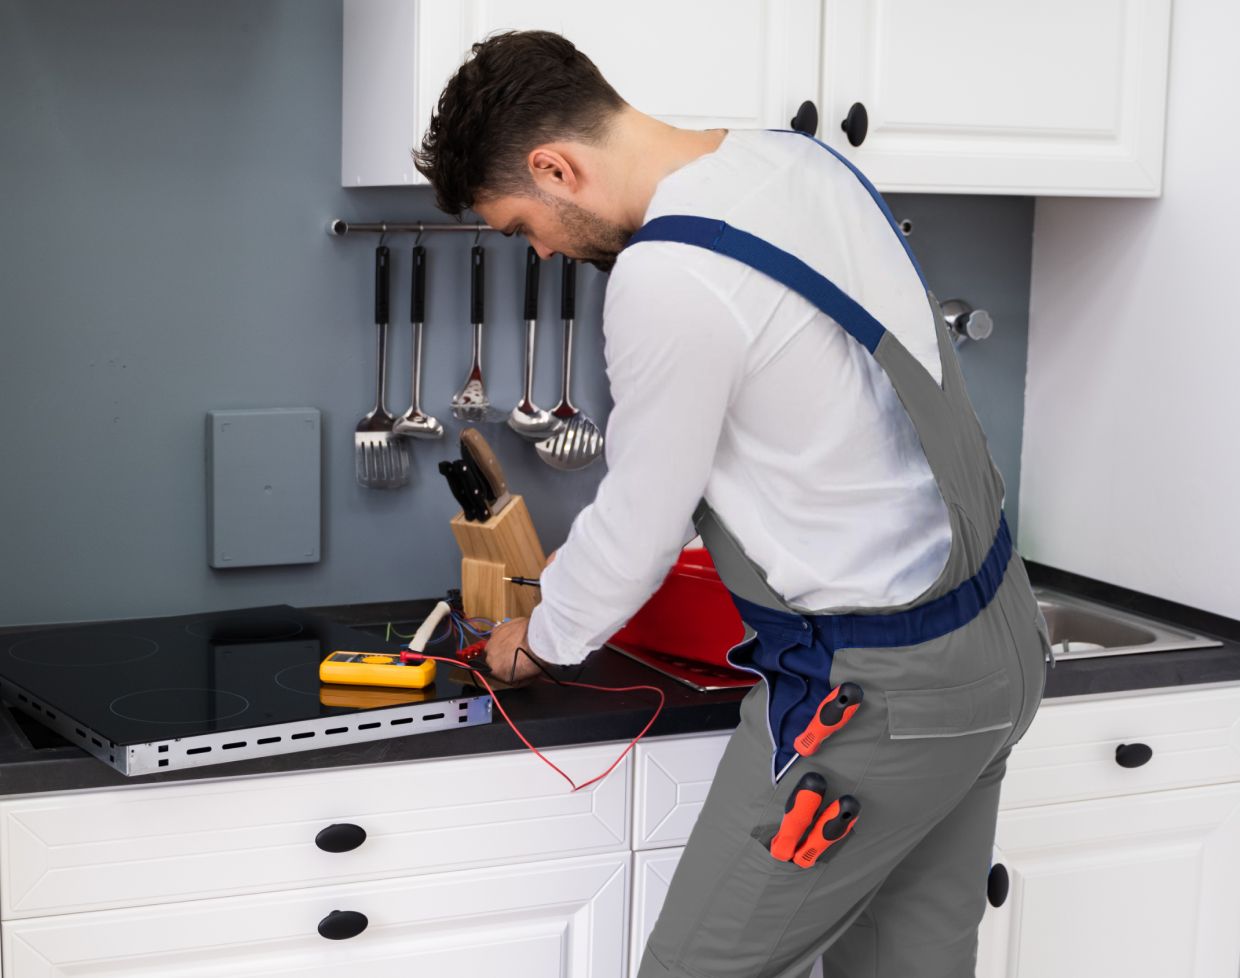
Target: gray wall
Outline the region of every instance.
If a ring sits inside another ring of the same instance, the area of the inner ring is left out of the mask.
[[[459,582],[458,554],[447,524],[456,509],[436,468],[461,430],[445,406],[465,375],[469,346],[466,295],[469,234],[432,238],[424,405],[446,422],[449,439],[416,445],[413,485],[390,493],[361,490],[353,480],[352,429],[373,399],[372,238],[332,239],[323,232],[328,219],[437,219],[428,190],[342,190],[339,185],[341,11],[339,0],[0,0],[0,214],[0,418],[0,625],[172,614],[282,602],[305,606],[434,596]],[[208,409],[317,406],[324,418],[323,559],[317,565],[214,571],[206,565],[204,415]],[[1009,488],[1009,519],[1016,514],[1033,200],[892,195],[893,211],[914,221],[913,244],[939,297],[962,296],[993,311],[997,325],[993,340],[962,353],[976,405]],[[546,549],[561,544],[576,513],[592,498],[604,467],[564,474],[544,467],[517,435],[497,425],[486,430],[516,489],[525,494]],[[487,386],[495,402],[510,408],[519,392],[521,241],[488,236]],[[599,326],[605,276],[586,266],[580,272],[575,401],[602,423],[609,407]],[[395,261],[393,407],[408,396],[408,236],[391,239]],[[544,275],[536,401],[554,403],[558,371],[557,275]]]

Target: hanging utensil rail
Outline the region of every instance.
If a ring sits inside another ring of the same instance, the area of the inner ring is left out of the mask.
[[[459,224],[455,223],[399,222],[355,223],[336,218],[329,221],[326,229],[329,236],[341,236],[354,233],[421,233],[433,231],[448,231],[480,233],[497,230],[484,223]]]

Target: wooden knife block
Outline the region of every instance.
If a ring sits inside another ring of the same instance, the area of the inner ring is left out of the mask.
[[[545,556],[523,498],[514,494],[501,511],[485,521],[467,521],[461,511],[449,522],[462,554],[461,585],[462,604],[465,616],[499,621],[506,617],[528,617],[541,598],[538,588],[504,582],[503,577],[519,576],[539,578],[545,561]]]

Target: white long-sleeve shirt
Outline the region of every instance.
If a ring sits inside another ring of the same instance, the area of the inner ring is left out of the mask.
[[[578,514],[554,562],[542,574],[541,602],[530,617],[529,644],[535,653],[558,664],[578,662],[613,635],[658,588],[684,545],[695,536],[691,516],[703,495],[784,599],[812,608],[897,605],[917,598],[938,577],[952,544],[948,514],[911,423],[883,370],[854,338],[795,292],[732,259],[681,242],[644,242],[622,252],[610,274],[604,302],[604,356],[614,406],[605,429],[605,473],[594,501]],[[941,368],[927,294],[897,235],[861,181],[828,151],[797,133],[731,130],[716,150],[692,161],[659,181],[644,218],[686,213],[724,220],[800,257],[865,307],[941,382]]]

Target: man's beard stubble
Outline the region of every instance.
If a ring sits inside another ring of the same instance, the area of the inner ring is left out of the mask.
[[[632,234],[620,226],[605,220],[575,204],[552,197],[558,218],[570,236],[574,259],[588,263],[606,273],[611,270],[619,253],[628,243]]]

